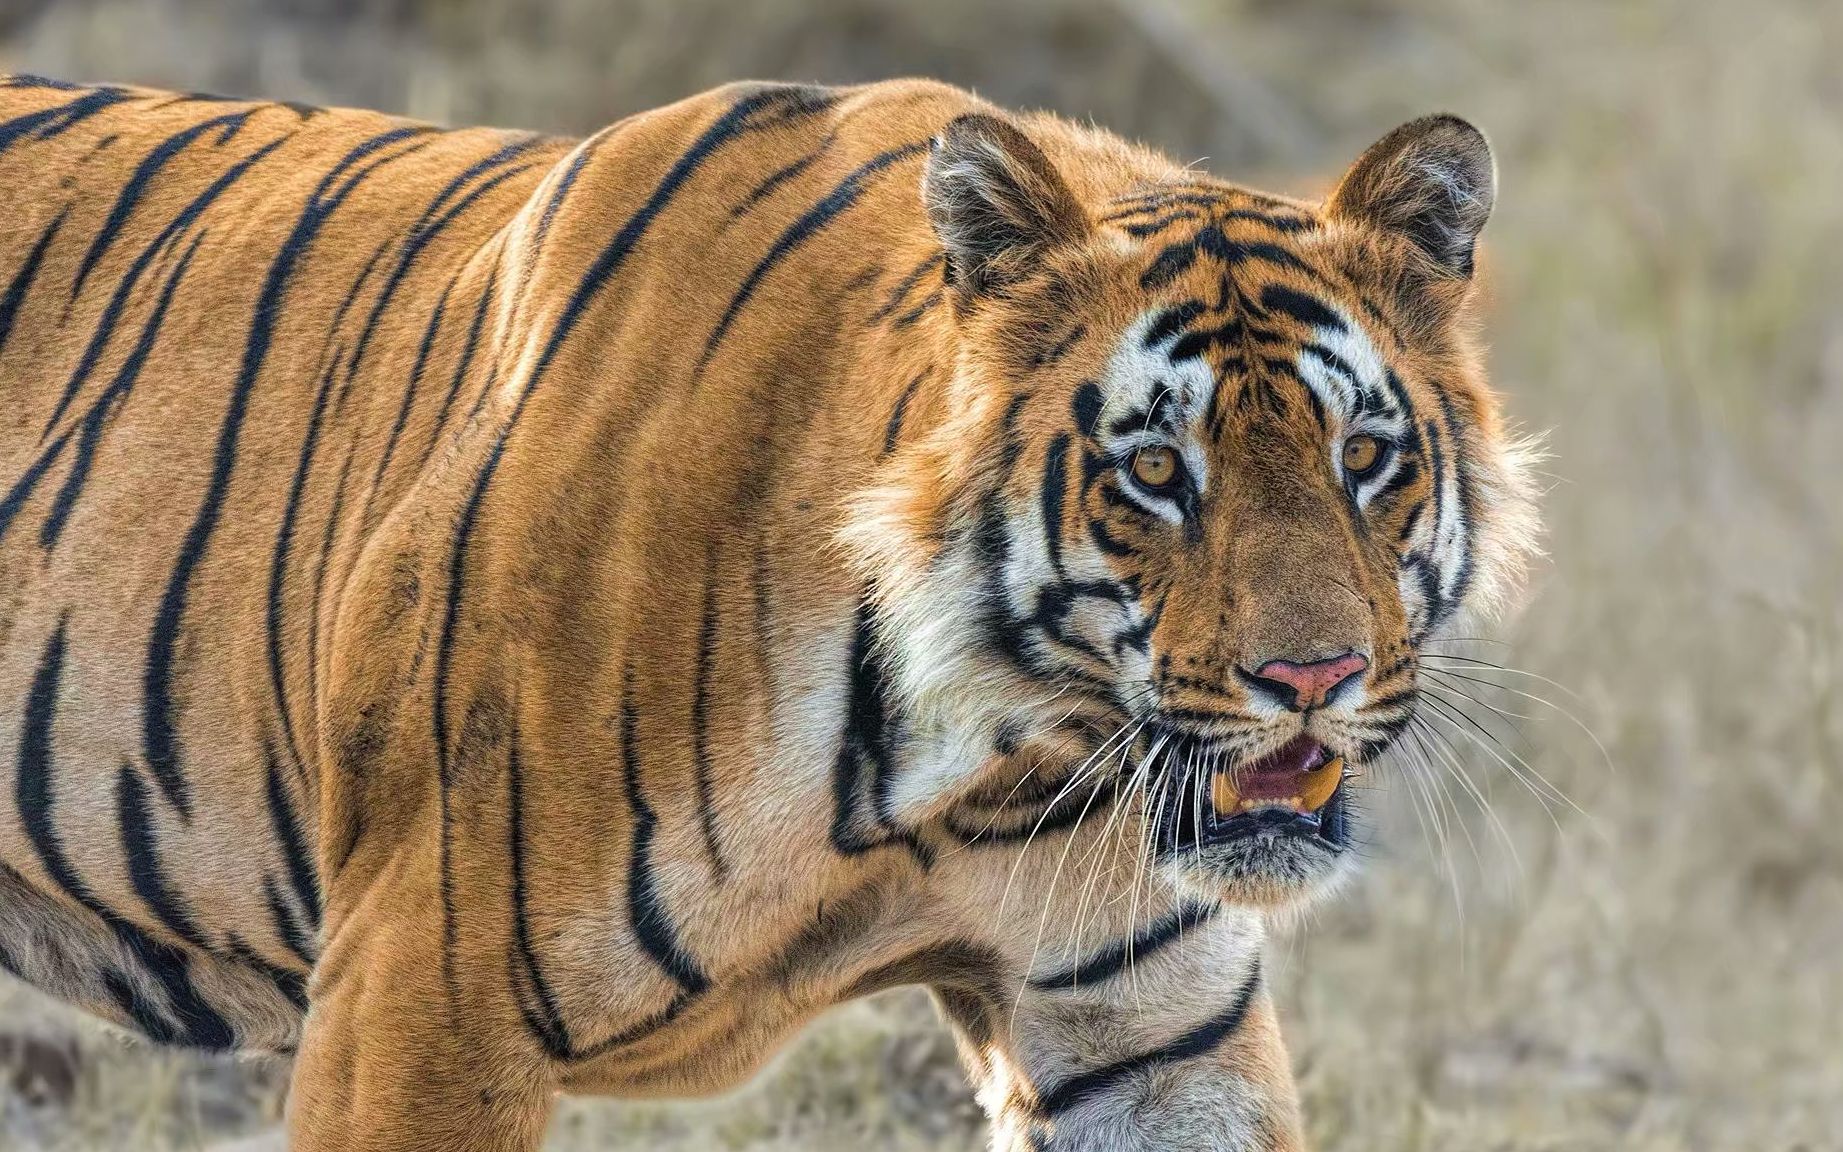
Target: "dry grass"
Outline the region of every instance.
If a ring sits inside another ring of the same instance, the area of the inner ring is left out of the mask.
[[[1843,1146],[1843,713],[1843,279],[1843,11],[1832,1],[1748,5],[1650,0],[1499,5],[1480,0],[1347,0],[1310,7],[1269,0],[1163,7],[1203,52],[1131,46],[1146,25],[1128,0],[1006,5],[771,0],[718,20],[709,5],[556,0],[541,18],[509,0],[290,3],[291,17],[214,14],[203,0],[64,0],[15,27],[0,57],[6,66],[382,104],[444,117],[578,128],[730,75],[946,74],[1007,102],[1047,103],[1133,131],[1236,175],[1253,165],[1328,176],[1366,140],[1406,115],[1448,106],[1485,124],[1498,145],[1504,197],[1489,234],[1495,372],[1524,422],[1551,431],[1550,553],[1527,612],[1474,654],[1567,685],[1484,670],[1483,676],[1561,706],[1498,693],[1523,732],[1479,715],[1572,802],[1539,801],[1493,756],[1446,729],[1495,814],[1382,773],[1368,878],[1276,950],[1279,983],[1316,1147],[1332,1152],[1592,1150],[1787,1152]],[[941,1036],[915,997],[846,1008],[745,1094],[713,1105],[570,1104],[552,1140],[556,1149],[974,1148],[978,1127]],[[209,1135],[255,1127],[276,1107],[278,1073],[184,1059],[119,1044],[13,986],[0,991],[7,1023],[81,1038],[89,1066],[76,1105],[46,1113],[0,1095],[0,1147],[195,1147]],[[1237,95],[1291,117],[1292,155],[1212,101]]]

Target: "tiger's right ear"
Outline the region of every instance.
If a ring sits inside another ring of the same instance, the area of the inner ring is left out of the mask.
[[[990,115],[966,114],[952,121],[934,141],[922,180],[922,196],[932,227],[945,249],[947,281],[969,298],[997,291],[1027,274],[1048,251],[1083,240],[1090,228],[1086,212],[1043,151],[1014,125]]]
[[[1475,244],[1493,209],[1496,191],[1495,164],[1489,144],[1478,129],[1459,117],[1444,114],[1424,117],[1398,127],[1368,149],[1345,176],[1327,203],[1330,215],[1361,223],[1407,238],[1427,259],[1427,267],[1435,276],[1464,282],[1473,275]]]

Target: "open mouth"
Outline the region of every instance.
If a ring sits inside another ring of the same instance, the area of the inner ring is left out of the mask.
[[[1262,835],[1312,838],[1339,849],[1347,843],[1348,831],[1344,780],[1361,774],[1317,741],[1303,734],[1278,750],[1256,759],[1212,770],[1205,779],[1200,773],[1187,780],[1166,813],[1165,845],[1174,850],[1205,848]]]

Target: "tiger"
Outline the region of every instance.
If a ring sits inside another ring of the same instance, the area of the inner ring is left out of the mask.
[[[697,1097],[745,1083],[816,1015],[886,988],[926,987],[951,1031],[998,1151],[1303,1149],[1301,1110],[1261,954],[1269,932],[1348,877],[1362,846],[1360,780],[1414,717],[1422,645],[1512,600],[1538,545],[1529,449],[1486,380],[1475,322],[1477,244],[1497,196],[1491,147],[1466,120],[1434,114],[1382,136],[1319,201],[1258,193],[1051,113],[1015,114],[933,80],[841,87],[741,82],[622,120],[587,138],[434,125],[378,113],[11,76],[0,94],[0,860],[0,968],[113,1024],[171,1046],[291,1056],[287,1134],[301,1152],[536,1149],[560,1094]]]

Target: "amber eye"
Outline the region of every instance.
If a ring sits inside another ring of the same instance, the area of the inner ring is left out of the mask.
[[[1150,490],[1160,490],[1169,486],[1175,481],[1178,471],[1177,454],[1170,448],[1153,446],[1140,449],[1135,453],[1132,464],[1132,473],[1136,481]]]
[[[1359,433],[1345,440],[1342,449],[1342,463],[1345,470],[1351,476],[1360,477],[1374,470],[1382,460],[1384,452],[1383,442],[1375,436]]]

